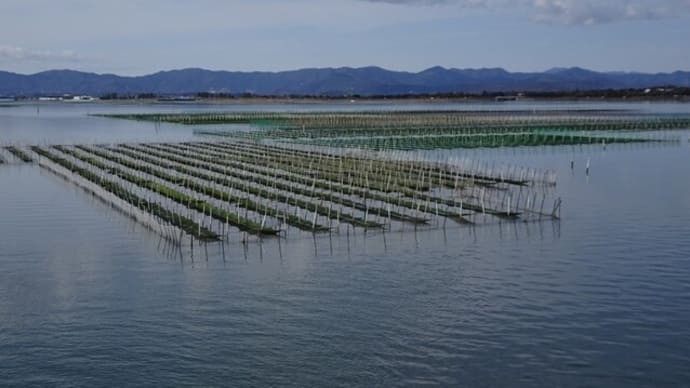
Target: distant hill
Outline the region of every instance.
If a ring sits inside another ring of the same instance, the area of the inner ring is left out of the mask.
[[[102,95],[110,93],[125,94],[154,93],[160,95],[173,95],[212,91],[235,94],[251,93],[257,95],[322,95],[327,96],[360,95],[366,96],[435,93],[466,93],[528,91],[537,92],[639,88],[669,85],[680,87],[690,87],[690,72],[681,71],[655,74],[614,72],[597,72],[579,68],[556,68],[544,72],[512,73],[500,68],[484,69],[461,69],[433,67],[417,73],[386,70],[378,67],[355,68],[343,67],[339,68],[318,68],[276,72],[247,72],[213,71],[194,68],[159,72],[143,76],[127,77],[110,74],[99,74],[65,70],[54,70],[28,75],[0,71],[0,95],[21,95],[26,96],[72,94]]]

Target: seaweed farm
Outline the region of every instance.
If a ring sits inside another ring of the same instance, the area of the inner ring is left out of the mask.
[[[618,110],[536,110],[530,111],[230,112],[220,113],[120,114],[103,117],[195,126],[195,134],[203,136],[206,141],[37,146],[29,148],[38,156],[40,165],[72,181],[177,244],[219,241],[246,241],[309,234],[342,234],[413,229],[417,230],[509,222],[527,222],[560,218],[561,200],[556,191],[556,174],[552,171],[458,157],[431,160],[405,151],[418,150],[638,143],[679,142],[671,131],[690,126],[690,116],[646,116]],[[32,158],[14,146],[7,149],[23,161]],[[204,125],[214,126],[213,130],[202,129]]]
[[[556,176],[550,171],[461,160],[434,162],[410,159],[406,154],[341,151],[328,153],[241,142],[187,142],[88,146],[82,145],[31,147],[40,165],[68,179],[141,222],[176,244],[224,240],[247,242],[250,238],[285,237],[299,233],[328,233],[349,234],[357,231],[383,231],[479,224],[501,221],[517,222],[559,218],[561,202],[555,195]]]
[[[28,163],[37,160],[39,165],[70,181],[178,245],[219,241],[242,242],[277,237],[365,232],[417,230],[510,222],[525,222],[560,219],[562,201],[556,190],[556,175],[553,171],[464,157],[430,158],[406,151],[444,149],[664,143],[680,141],[673,131],[690,126],[690,115],[646,115],[623,110],[590,110],[479,111],[227,112],[222,113],[112,114],[98,116],[147,122],[191,125],[203,141],[51,145],[23,147],[6,146],[4,150],[16,160]]]
[[[229,381],[241,386],[499,386],[536,387],[546,386],[677,387],[689,382],[690,346],[690,137],[688,104],[532,103],[348,103],[281,104],[121,103],[103,101],[86,104],[44,103],[19,103],[0,112],[0,309],[0,385],[223,386]]]
[[[535,111],[406,111],[384,112],[240,112],[220,113],[111,115],[110,117],[198,126],[211,125],[249,125],[253,131],[225,129],[218,130],[196,129],[198,135],[331,147],[380,150],[418,150],[573,145],[641,143],[679,141],[677,137],[664,132],[690,127],[690,117],[685,115],[644,115],[618,110],[551,110]]]

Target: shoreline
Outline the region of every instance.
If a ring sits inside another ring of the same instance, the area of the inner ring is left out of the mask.
[[[403,98],[399,97],[383,98],[369,98],[365,97],[351,98],[305,97],[249,97],[227,98],[198,98],[187,101],[162,101],[156,98],[106,99],[96,99],[92,101],[38,101],[34,99],[23,99],[10,102],[3,102],[0,107],[7,108],[18,105],[37,104],[43,105],[54,104],[79,105],[109,104],[128,105],[253,105],[262,104],[291,105],[295,104],[306,105],[364,105],[387,104],[412,105],[423,104],[435,105],[448,104],[481,104],[501,106],[529,103],[648,103],[690,103],[690,96],[678,96],[676,97],[627,97],[621,98],[599,97],[582,97],[536,98],[528,97],[511,100],[498,101],[494,98],[470,97],[455,98],[433,97],[417,97]]]

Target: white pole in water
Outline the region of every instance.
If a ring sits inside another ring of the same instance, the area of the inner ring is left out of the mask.
[[[389,228],[391,225],[391,205],[389,202],[387,205],[388,220]]]
[[[590,165],[590,159],[587,159],[586,166],[586,175],[589,175]]]
[[[368,220],[369,211],[368,206],[367,204],[366,208],[365,213],[364,223],[367,224]],[[366,229],[366,224],[365,227]]]
[[[484,188],[482,188],[481,193],[481,200],[480,200],[482,208],[482,213],[485,214],[486,214],[484,200]]]

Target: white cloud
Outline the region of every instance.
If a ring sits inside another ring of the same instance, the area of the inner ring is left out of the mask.
[[[19,47],[9,46],[0,46],[0,59],[4,60],[19,61],[34,61],[38,62],[45,61],[72,62],[80,62],[83,58],[74,51],[70,50],[55,51],[51,50],[36,50]]]
[[[618,0],[599,1],[593,0],[534,0],[533,5],[536,9],[535,20],[546,22],[584,25],[636,20],[650,20],[668,18],[690,11],[690,3],[686,1],[672,1]]]

